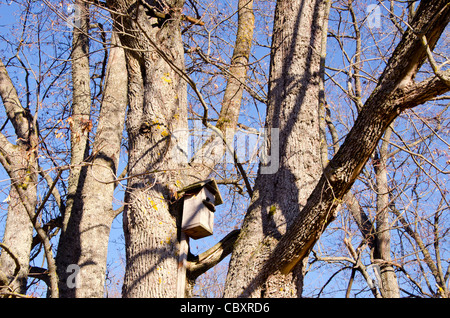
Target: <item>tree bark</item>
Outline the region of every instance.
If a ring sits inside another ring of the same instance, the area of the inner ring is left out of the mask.
[[[192,162],[188,165],[186,149],[188,132],[187,111],[187,83],[193,85],[184,71],[184,53],[181,36],[180,24],[181,12],[184,1],[175,1],[148,1],[144,3],[129,1],[109,1],[107,5],[119,12],[126,12],[125,16],[117,16],[117,20],[123,27],[122,42],[127,48],[126,52],[129,77],[129,110],[127,116],[127,129],[129,140],[129,155],[128,172],[129,180],[124,213],[124,226],[127,262],[123,288],[123,297],[176,297],[181,207],[173,196],[177,189],[208,177],[216,162],[206,165],[202,162]],[[254,19],[252,9],[252,1],[240,1],[239,10],[239,24],[235,52],[231,64],[223,109],[219,118],[218,131],[234,130],[236,126],[251,46]],[[207,267],[202,264],[196,268],[196,276]],[[213,263],[219,262],[224,257],[217,257]],[[224,148],[220,140],[220,150]],[[229,252],[228,246],[224,251]]]
[[[73,206],[79,204],[81,191],[86,173],[86,168],[81,166],[84,160],[88,157],[89,151],[88,140],[89,132],[88,125],[90,121],[91,103],[90,78],[89,55],[89,4],[82,0],[75,0],[76,13],[73,34],[71,59],[72,61],[72,110],[70,119],[71,145],[71,171],[68,184],[68,193],[65,212],[64,210],[62,232],[63,237],[67,228]]]
[[[273,37],[266,123],[270,133],[274,133],[274,127],[279,129],[279,144],[270,144],[272,153],[279,146],[280,157],[278,170],[272,174],[263,174],[261,165],[257,178],[251,203],[233,252],[226,282],[225,297],[296,297],[301,295],[303,280],[302,265],[296,266],[295,270],[287,276],[275,275],[251,291],[245,288],[263,267],[270,253],[300,212],[316,183],[321,170],[319,127],[319,107],[320,51],[324,18],[324,1],[277,1]]]
[[[89,155],[88,138],[90,130],[86,126],[90,123],[91,101],[89,57],[89,4],[81,0],[76,0],[74,4],[76,9],[73,33],[71,58],[72,70],[72,108],[69,122],[70,128],[71,154],[70,161],[71,168],[68,183],[68,190],[65,208],[61,213],[63,218],[61,232],[56,259],[61,297],[74,297],[75,289],[68,281],[69,275],[73,274],[67,267],[72,264],[77,265],[81,253],[80,248],[79,225],[80,213],[74,211],[81,211],[83,207],[81,197],[81,193],[85,182],[87,167],[82,164]]]
[[[33,225],[25,208],[21,198],[14,185],[12,184],[9,195],[7,220],[6,221],[5,230],[2,242],[11,249],[18,259],[20,264],[19,272],[15,275],[16,267],[15,262],[12,257],[5,252],[1,252],[0,263],[0,269],[8,278],[10,284],[17,274],[17,277],[10,286],[11,291],[22,294],[26,293],[26,286],[28,274],[30,251],[31,253],[31,244],[33,237]],[[27,152],[22,149],[17,148],[11,153],[7,153],[4,147],[0,146],[5,154],[12,159],[11,169],[16,172],[10,174],[12,183],[16,183],[23,188],[27,198],[32,206],[36,206],[36,174],[33,168],[34,175],[29,174],[33,166],[27,159]],[[29,182],[24,180],[29,178]]]
[[[63,243],[58,246],[58,262],[61,297],[103,297],[104,291],[108,244],[111,224],[115,216],[112,205],[116,179],[127,103],[127,71],[124,50],[120,46],[120,41],[117,34],[112,32],[111,46],[105,80],[105,85],[96,134],[89,162],[85,163],[83,183],[79,185],[80,189],[79,202],[73,204]],[[67,269],[72,264],[79,266],[78,279],[79,285],[67,284],[68,279],[73,276],[74,272]]]
[[[162,19],[155,16],[147,15],[145,8],[140,2],[128,1],[111,1],[107,3],[117,11],[127,13],[126,17],[118,17],[116,22],[120,23],[124,32],[120,34],[122,42],[127,48],[126,55],[129,80],[128,89],[129,106],[126,123],[129,141],[128,176],[141,176],[129,179],[125,199],[126,204],[123,217],[126,249],[126,268],[123,287],[123,297],[175,297],[178,260],[177,256],[179,233],[178,234],[179,212],[175,209],[171,210],[170,202],[172,194],[177,185],[193,178],[185,175],[183,168],[187,161],[184,152],[178,146],[183,144],[183,140],[175,140],[172,136],[180,136],[175,132],[185,132],[180,138],[187,135],[187,92],[185,79],[164,60],[169,57],[179,70],[184,70],[184,52],[181,39],[180,20],[183,1],[164,1],[165,8],[160,1],[146,1],[147,5],[160,12],[166,9],[170,14],[170,19]]]
[[[354,125],[337,153],[329,163],[303,209],[273,250],[264,265],[241,290],[241,294],[248,295],[259,289],[273,273],[290,273],[298,263],[305,259],[316,242],[327,226],[334,218],[344,196],[349,190],[378,143],[385,130],[400,113],[407,108],[414,107],[432,98],[446,92],[450,89],[440,77],[431,78],[419,83],[414,83],[414,77],[426,58],[426,50],[417,34],[425,35],[429,42],[429,48],[433,48],[449,21],[450,17],[450,8],[447,1],[422,1],[417,9],[410,28],[406,31],[396,48],[379,80],[378,85],[366,102]]]
[[[376,264],[380,267],[381,277],[381,293],[384,298],[400,298],[400,293],[397,278],[391,263],[391,255],[390,234],[391,226],[389,220],[389,208],[390,204],[387,167],[388,151],[388,143],[392,130],[389,126],[384,135],[385,140],[381,144],[378,158],[375,158],[374,164],[376,178],[377,204],[376,227],[376,242],[373,256],[375,265]]]
[[[16,136],[16,145],[10,143],[4,135],[0,132],[0,161],[11,179],[11,188],[9,194],[8,213],[2,242],[11,250],[19,262],[21,268],[16,268],[16,263],[9,253],[2,251],[0,258],[0,270],[8,280],[10,291],[22,294],[26,292],[26,286],[33,233],[33,224],[30,220],[26,205],[32,208],[33,214],[37,199],[36,194],[37,172],[36,150],[37,144],[36,130],[29,109],[22,106],[16,90],[2,61],[0,59],[0,96],[3,102],[6,113],[14,128]]]

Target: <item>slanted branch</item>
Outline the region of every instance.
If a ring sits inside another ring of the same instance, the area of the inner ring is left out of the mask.
[[[236,241],[241,230],[237,229],[232,231],[216,244],[212,247],[206,251],[196,256],[192,255],[193,254],[188,255],[188,259],[186,271],[186,275],[189,280],[194,281],[198,277],[216,265],[232,252],[234,244]]]

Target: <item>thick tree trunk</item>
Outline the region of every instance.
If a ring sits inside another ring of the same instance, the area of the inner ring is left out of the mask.
[[[297,264],[305,259],[314,245],[329,223],[333,220],[342,200],[351,187],[385,131],[395,118],[405,109],[421,104],[438,95],[446,92],[450,89],[442,78],[449,75],[448,71],[438,77],[433,77],[418,83],[414,83],[414,77],[426,58],[426,49],[417,34],[422,34],[428,39],[429,48],[433,48],[449,21],[450,17],[450,8],[447,1],[422,1],[418,7],[410,28],[405,32],[379,80],[378,85],[364,105],[355,123],[338,152],[329,163],[303,209],[293,222],[272,252],[263,266],[241,289],[244,295],[251,294],[259,289],[271,275],[278,273],[288,274],[295,268]]]
[[[74,286],[66,283],[70,275],[74,274],[67,267],[72,264],[77,265],[81,252],[80,250],[79,223],[80,214],[83,207],[81,197],[81,193],[85,182],[87,167],[82,165],[84,161],[88,156],[89,152],[88,141],[89,130],[87,126],[90,120],[91,104],[89,56],[89,5],[81,0],[75,0],[76,12],[74,27],[73,32],[71,62],[72,62],[72,105],[70,126],[71,138],[71,167],[68,184],[68,191],[65,209],[61,212],[63,219],[60,238],[57,251],[56,260],[58,275],[60,281],[59,286],[61,293],[61,297],[74,297]],[[76,211],[80,211],[72,215]]]
[[[60,245],[58,251],[58,264],[60,271],[60,291],[62,297],[103,297],[105,281],[107,254],[107,250],[111,225],[115,215],[112,204],[118,165],[127,101],[127,74],[124,51],[120,46],[120,42],[117,35],[113,31],[107,70],[105,80],[105,85],[95,140],[92,151],[92,157],[85,170],[84,182],[81,186],[81,195],[78,203],[73,205],[65,236],[65,245]],[[69,269],[71,264],[78,265],[77,272]],[[74,283],[74,275],[77,275],[78,287]]]
[[[178,188],[206,178],[211,172],[215,162],[205,166],[203,162],[191,162],[188,166],[186,149],[188,132],[187,113],[187,85],[189,81],[184,73],[184,53],[180,29],[181,12],[184,1],[147,1],[143,3],[135,3],[131,1],[109,1],[109,5],[118,11],[127,13],[126,17],[117,16],[116,21],[122,24],[123,30],[122,39],[127,48],[127,65],[129,73],[129,109],[127,117],[127,128],[129,140],[128,187],[124,217],[127,265],[123,288],[123,297],[176,297],[176,291],[180,232],[180,204],[173,204],[176,198],[172,195]],[[254,19],[252,9],[253,1],[239,1],[239,24],[235,50],[229,71],[229,77],[222,110],[217,128],[223,133],[228,129],[234,130],[237,123],[252,39]],[[229,254],[229,244],[214,252],[214,262],[197,261],[188,268],[195,268],[195,273],[188,272],[190,282],[214,263],[224,258],[217,251],[225,251]],[[223,150],[222,140],[220,141],[219,148]],[[169,19],[161,19],[164,15]]]
[[[319,126],[319,104],[320,52],[324,10],[324,1],[277,1],[272,48],[269,93],[266,122],[270,135],[276,132],[274,128],[279,129],[279,144],[271,144],[272,153],[279,145],[279,168],[275,173],[265,174],[261,168],[255,186],[253,198],[232,255],[225,291],[225,297],[297,297],[301,295],[303,282],[302,265],[298,265],[289,276],[275,275],[254,290],[249,291],[244,289],[260,271],[271,251],[300,212],[314,187],[321,172]]]
[[[92,153],[93,158],[92,163],[88,168],[85,184],[82,192],[83,210],[83,216],[80,222],[80,230],[81,256],[78,262],[83,266],[80,271],[82,284],[79,292],[77,292],[77,297],[103,297],[104,292],[108,246],[111,224],[116,215],[112,207],[115,185],[114,181],[117,175],[127,102],[127,74],[124,50],[120,47],[113,47],[121,44],[114,32],[105,81],[105,87],[95,141],[93,145]]]
[[[126,123],[129,140],[128,176],[140,176],[129,179],[125,200],[126,202],[123,221],[126,246],[126,269],[123,287],[123,297],[175,297],[178,262],[178,232],[179,212],[169,206],[177,184],[195,179],[185,175],[183,169],[188,161],[181,147],[183,140],[176,139],[187,136],[187,119],[186,82],[165,60],[169,59],[180,70],[184,70],[184,52],[181,39],[180,20],[183,1],[166,1],[172,18],[163,20],[154,16],[141,4],[128,1],[116,1],[112,6],[121,12],[128,12],[129,16],[123,19],[122,43],[130,49],[126,51],[129,80],[129,107]],[[157,1],[146,1],[155,11],[163,10]],[[140,51],[131,50],[138,47]]]

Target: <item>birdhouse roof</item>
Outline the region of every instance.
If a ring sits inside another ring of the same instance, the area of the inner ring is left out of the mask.
[[[216,182],[215,179],[209,179],[201,181],[200,181],[187,186],[176,192],[181,196],[183,195],[187,192],[190,192],[198,190],[198,192],[201,188],[206,187],[210,192],[214,194],[215,198],[215,205],[217,206],[223,203],[223,199],[222,198]]]

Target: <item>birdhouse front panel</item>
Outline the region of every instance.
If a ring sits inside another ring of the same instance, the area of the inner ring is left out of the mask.
[[[205,187],[196,192],[189,193],[184,196],[182,223],[182,231],[188,236],[194,239],[202,238],[213,234],[214,215],[215,207],[215,195],[209,191],[206,187]]]

